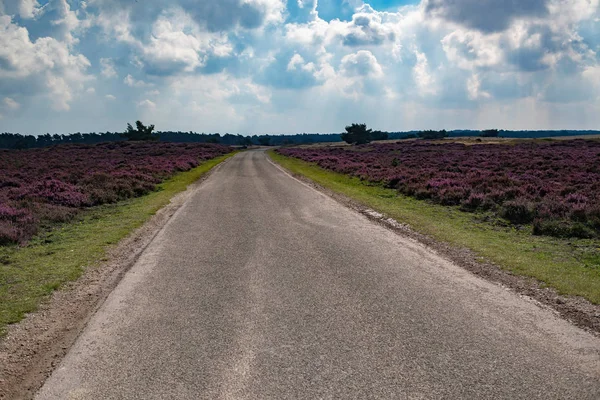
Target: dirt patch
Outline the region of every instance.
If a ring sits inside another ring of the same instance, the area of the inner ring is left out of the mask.
[[[187,189],[173,197],[170,203],[157,212],[151,219],[108,252],[107,261],[96,267],[88,269],[77,281],[69,283],[49,297],[34,313],[29,314],[21,322],[9,326],[5,337],[0,340],[0,399],[31,399],[77,339],[91,317],[154,238],[171,217],[206,179],[227,160],[211,169],[211,170]]]
[[[364,215],[368,218],[399,234],[417,241],[429,247],[439,254],[476,275],[485,279],[499,284],[513,291],[534,301],[539,306],[553,311],[565,319],[600,338],[600,305],[594,305],[584,298],[577,296],[564,296],[557,293],[555,289],[547,287],[536,279],[513,274],[475,254],[471,250],[435,240],[431,237],[412,230],[407,224],[403,224],[385,215],[371,209],[353,199],[324,187],[301,175],[294,173],[275,163],[274,164],[297,179],[326,194],[342,204]]]

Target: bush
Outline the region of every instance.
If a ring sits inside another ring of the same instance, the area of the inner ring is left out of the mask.
[[[533,235],[546,235],[556,237],[567,238],[572,237],[588,239],[591,238],[598,237],[598,234],[582,223],[571,223],[567,221],[551,220],[547,220],[536,218],[533,224]]]
[[[472,211],[477,209],[483,206],[487,198],[486,198],[485,194],[479,193],[471,193],[467,199],[462,201],[461,204],[461,208],[464,210]]]
[[[513,201],[508,201],[503,204],[500,209],[500,216],[513,223],[518,224],[524,224],[529,223],[533,221],[536,215],[535,208],[533,204],[527,201],[521,200],[515,200]]]
[[[587,211],[587,220],[590,225],[598,231],[600,231],[600,206],[595,206]]]
[[[425,130],[427,131],[422,131],[418,133],[418,137],[422,139],[429,140],[442,139],[449,136],[446,130],[437,131],[431,130]]]
[[[489,129],[481,132],[479,136],[482,137],[498,137],[499,135],[499,131],[496,129]]]

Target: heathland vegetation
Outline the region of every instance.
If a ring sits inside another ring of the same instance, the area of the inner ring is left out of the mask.
[[[108,248],[121,240],[142,224],[176,194],[198,179],[214,166],[233,153],[234,148],[218,144],[196,143],[157,143],[153,125],[147,126],[138,121],[135,128],[128,124],[127,131],[118,135],[128,141],[111,142],[96,144],[74,144],[22,150],[0,150],[0,336],[6,324],[19,321],[25,313],[32,311],[43,297],[66,282],[75,279],[88,267],[96,264],[104,257]]]
[[[41,149],[19,150],[0,150],[0,244],[23,243],[37,233],[40,227],[71,220],[80,210],[93,206],[110,203],[146,194],[156,189],[156,185],[178,172],[187,171],[198,166],[202,162],[228,153],[233,149],[221,145],[209,144],[184,144],[141,142],[120,142],[92,145],[68,145]]]
[[[439,144],[419,141],[415,142],[373,144],[368,147],[343,148],[339,147],[304,148],[283,148],[278,150],[280,154],[297,158],[316,164],[323,168],[353,176],[394,189],[403,194],[472,212],[484,212],[515,225],[531,224],[533,233],[562,237],[594,238],[600,236],[600,142],[580,140],[541,143],[525,142],[517,144],[482,144],[470,146],[459,143]]]

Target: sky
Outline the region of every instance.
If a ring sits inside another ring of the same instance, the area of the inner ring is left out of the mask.
[[[0,132],[49,133],[123,131],[127,123],[139,119],[161,130],[254,134],[268,133],[339,132],[351,122],[367,123],[373,129],[396,131],[432,129],[600,129],[600,0],[194,0],[86,0],[0,0]]]

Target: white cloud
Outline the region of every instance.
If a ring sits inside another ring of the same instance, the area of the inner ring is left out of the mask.
[[[156,104],[153,102],[147,99],[144,100],[137,103],[136,103],[138,107],[148,109],[153,110],[156,108]]]
[[[15,110],[19,109],[20,105],[20,104],[13,99],[9,97],[5,97],[3,100],[4,107],[10,110]]]
[[[379,77],[383,75],[383,71],[376,58],[369,50],[359,50],[358,52],[344,56],[342,59],[340,68],[343,74],[347,76],[354,76],[358,75],[363,76],[370,76]]]
[[[180,70],[187,72],[192,72],[196,68],[204,65],[204,60],[200,53],[210,49],[210,42],[201,40],[201,36],[192,34],[185,33],[186,30],[195,29],[195,25],[191,19],[184,13],[178,13],[170,18],[166,16],[161,16],[154,24],[149,43],[143,47],[144,58],[151,67],[162,72],[170,72]]]
[[[491,97],[490,93],[481,90],[481,83],[478,75],[474,74],[468,79],[467,84],[467,90],[469,99],[473,100],[477,100],[481,98],[487,99]]]
[[[51,99],[50,105],[83,120],[87,112],[76,98],[90,87],[88,55],[97,68],[93,69],[112,94],[104,97],[116,103],[114,120],[136,112],[145,112],[166,128],[227,130],[334,130],[356,118],[377,123],[377,129],[447,128],[476,126],[485,119],[485,128],[495,124],[515,127],[530,124],[529,115],[537,117],[540,128],[569,125],[580,128],[600,125],[600,117],[593,107],[600,107],[599,40],[597,36],[600,0],[538,0],[508,3],[494,0],[422,0],[420,4],[379,11],[359,0],[334,5],[346,13],[330,20],[319,19],[317,0],[175,0],[167,5],[159,0],[89,0],[89,6],[63,0],[50,0],[45,8],[31,0],[12,1],[0,0],[0,12],[16,16],[0,18],[0,98],[18,99],[23,125],[36,114],[27,114],[35,96]],[[3,125],[17,120],[2,103]],[[83,36],[92,24],[101,32]],[[57,126],[75,118],[57,118]],[[175,123],[171,115],[182,115]]]
[[[30,19],[34,17],[39,10],[39,3],[35,0],[0,0],[0,13],[11,15],[18,15],[22,18],[26,19]]]
[[[100,58],[101,71],[101,75],[106,78],[110,78],[117,77],[118,75],[116,71],[114,63],[112,59],[108,58]]]
[[[290,71],[296,70],[297,68],[305,63],[305,61],[303,57],[297,53],[295,53],[290,60],[290,61],[287,66],[287,70]]]
[[[69,110],[69,104],[76,92],[83,90],[83,83],[91,78],[85,73],[90,63],[84,55],[72,53],[69,45],[49,37],[43,37],[31,42],[27,29],[14,24],[9,16],[0,16],[0,82],[8,93],[26,93],[43,94],[49,97],[51,106],[58,110]]]
[[[415,51],[417,61],[413,69],[413,76],[417,87],[420,92],[424,95],[432,95],[436,93],[435,83],[433,78],[429,70],[429,67],[427,57],[423,52]]]
[[[453,31],[444,37],[441,41],[442,47],[447,56],[448,61],[463,69],[471,70],[477,68],[487,68],[496,66],[500,64],[504,61],[504,53],[500,47],[499,39],[499,35],[486,35],[479,32],[459,29]]]
[[[149,87],[154,86],[150,83],[147,83],[142,80],[137,80],[133,78],[131,74],[128,74],[124,79],[123,81],[127,86],[137,88]]]

